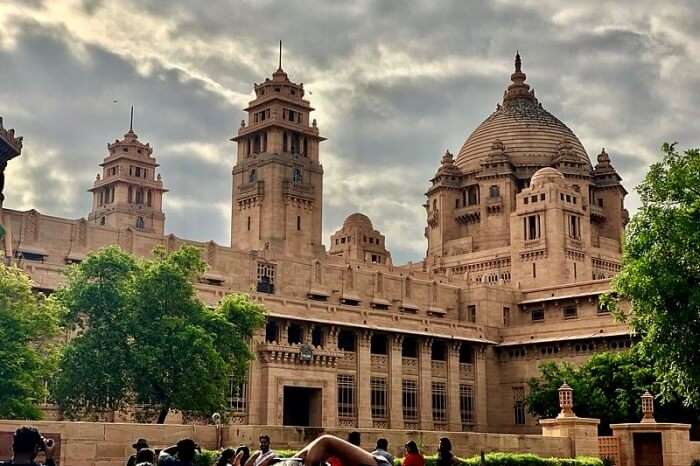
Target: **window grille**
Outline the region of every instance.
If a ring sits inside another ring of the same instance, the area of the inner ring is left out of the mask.
[[[441,423],[447,422],[447,398],[446,383],[442,382],[432,382],[432,413],[433,421]]]
[[[404,422],[416,422],[418,419],[418,392],[417,381],[412,379],[404,379],[402,382],[402,405]]]
[[[355,381],[353,375],[345,374],[338,374],[337,379],[338,401],[337,399],[338,415],[341,418],[350,418],[355,417]]]
[[[512,390],[513,391],[514,423],[517,425],[525,425],[525,392],[523,387],[513,387]]]
[[[372,418],[382,420],[387,418],[387,385],[386,378],[376,377],[372,377],[370,381],[371,387],[371,408]]]
[[[234,376],[229,376],[229,392],[228,394],[229,408],[233,413],[240,414],[245,414],[247,411],[247,383]]]
[[[473,392],[473,386],[466,384],[460,384],[460,413],[462,425],[469,425],[474,424],[474,416],[473,409],[474,405]]]

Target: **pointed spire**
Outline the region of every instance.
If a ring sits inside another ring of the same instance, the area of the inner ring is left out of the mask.
[[[133,132],[133,121],[134,111],[134,107],[132,104],[131,108],[130,119],[130,127],[129,131],[132,132]]]
[[[515,63],[515,71],[516,73],[520,73],[521,71],[521,58],[518,50],[516,50]]]
[[[279,43],[279,58],[278,71],[282,71],[282,40],[280,40]]]
[[[537,100],[534,95],[534,91],[530,91],[530,87],[526,82],[526,74],[522,72],[522,61],[518,50],[516,51],[515,60],[515,70],[511,77],[512,82],[505,92],[503,100],[503,105],[506,106],[513,101],[518,100],[531,102],[537,104]]]

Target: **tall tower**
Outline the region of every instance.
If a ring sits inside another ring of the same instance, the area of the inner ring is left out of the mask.
[[[162,198],[165,191],[160,175],[155,173],[158,164],[152,154],[153,150],[149,143],[142,144],[133,130],[133,107],[132,110],[132,125],[122,139],[108,145],[108,155],[100,165],[104,168],[101,176],[98,172],[94,185],[89,190],[93,195],[93,207],[87,219],[96,224],[119,228],[130,226],[136,229],[160,235],[164,233],[165,217],[162,210]]]
[[[280,254],[313,255],[322,249],[322,205],[323,169],[319,161],[319,143],[326,139],[321,137],[315,121],[310,119],[310,113],[314,110],[304,98],[304,85],[291,82],[281,66],[281,44],[279,68],[262,83],[253,85],[256,97],[245,110],[248,114],[248,121],[242,121],[237,135],[231,140],[237,142],[237,159],[232,171],[232,218],[231,239],[232,247],[243,250],[255,250],[270,249]]]

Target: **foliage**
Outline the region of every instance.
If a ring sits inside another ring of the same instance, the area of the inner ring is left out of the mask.
[[[40,415],[38,404],[45,396],[44,382],[52,364],[55,345],[52,339],[58,332],[58,306],[42,294],[32,293],[30,278],[18,268],[0,264],[0,343],[0,411],[0,418],[15,419],[38,419]]]
[[[163,423],[169,410],[178,410],[207,416],[224,408],[229,374],[242,375],[251,357],[248,342],[256,329],[264,324],[263,309],[243,295],[227,295],[216,308],[208,308],[197,296],[193,282],[205,271],[205,265],[197,248],[185,246],[170,254],[158,247],[150,260],[135,259],[113,246],[92,255],[68,272],[67,284],[56,293],[57,299],[66,307],[66,323],[79,331],[63,352],[53,391],[56,400],[68,416],[81,416],[101,410],[120,410],[131,404],[147,406]]]
[[[601,433],[608,433],[610,423],[638,422],[641,417],[640,397],[647,389],[653,392],[658,389],[658,382],[650,363],[634,349],[617,353],[597,353],[579,367],[575,367],[568,363],[558,364],[551,362],[540,365],[540,377],[529,381],[530,392],[527,399],[528,410],[534,415],[546,418],[555,417],[559,412],[558,389],[566,381],[574,390],[574,411],[578,416],[597,418],[601,420],[600,429]],[[694,423],[697,419],[699,411],[684,407],[676,396],[657,404],[655,415],[658,420]]]
[[[661,161],[652,165],[644,180],[638,187],[642,205],[626,229],[626,234],[622,269],[612,282],[611,293],[604,298],[604,305],[628,322],[641,339],[639,348],[652,361],[660,383],[661,393],[664,398],[672,398],[677,392],[688,405],[700,405],[700,150],[694,149],[679,154],[674,145],[665,144],[663,148],[664,156]],[[625,313],[623,302],[631,303],[631,312]]]

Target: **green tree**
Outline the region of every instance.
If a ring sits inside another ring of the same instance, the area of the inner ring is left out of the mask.
[[[55,387],[55,397],[66,412],[77,416],[103,409],[117,410],[134,403],[148,406],[158,414],[158,422],[162,423],[171,409],[206,415],[223,408],[229,375],[243,373],[251,357],[248,342],[256,329],[264,324],[264,315],[261,307],[242,295],[228,295],[214,308],[209,308],[197,297],[194,282],[206,270],[198,249],[186,246],[168,254],[161,248],[156,249],[152,260],[137,260],[113,247],[92,255],[68,274],[67,285],[56,294],[68,311],[68,321],[81,332],[70,341],[63,355]]]
[[[32,293],[30,278],[17,267],[10,267],[0,264],[0,418],[19,419],[40,419],[40,412],[38,405],[45,396],[45,381],[53,360],[52,356],[55,348],[53,337],[58,333],[58,306],[42,294]]]
[[[604,297],[604,304],[622,319],[628,322],[640,338],[639,349],[652,363],[657,375],[662,396],[670,400],[678,393],[687,405],[700,405],[700,150],[694,149],[679,153],[673,145],[665,144],[663,148],[664,156],[661,161],[652,165],[644,180],[637,188],[641,199],[641,207],[631,221],[626,230],[622,269],[612,282],[611,293]],[[632,308],[629,312],[625,311],[627,304]]]
[[[641,417],[640,397],[647,389],[655,393],[658,388],[658,382],[653,369],[647,360],[633,349],[617,353],[597,353],[579,367],[566,363],[557,364],[551,362],[540,365],[540,377],[531,379],[529,383],[530,391],[527,400],[528,409],[531,414],[544,418],[554,418],[559,412],[558,389],[565,381],[574,389],[574,411],[578,416],[597,418],[601,420],[600,429],[601,433],[609,433],[609,424],[625,422],[638,422]],[[683,406],[679,398],[676,396],[657,404],[655,414],[657,420],[680,422],[697,423],[698,411]]]

